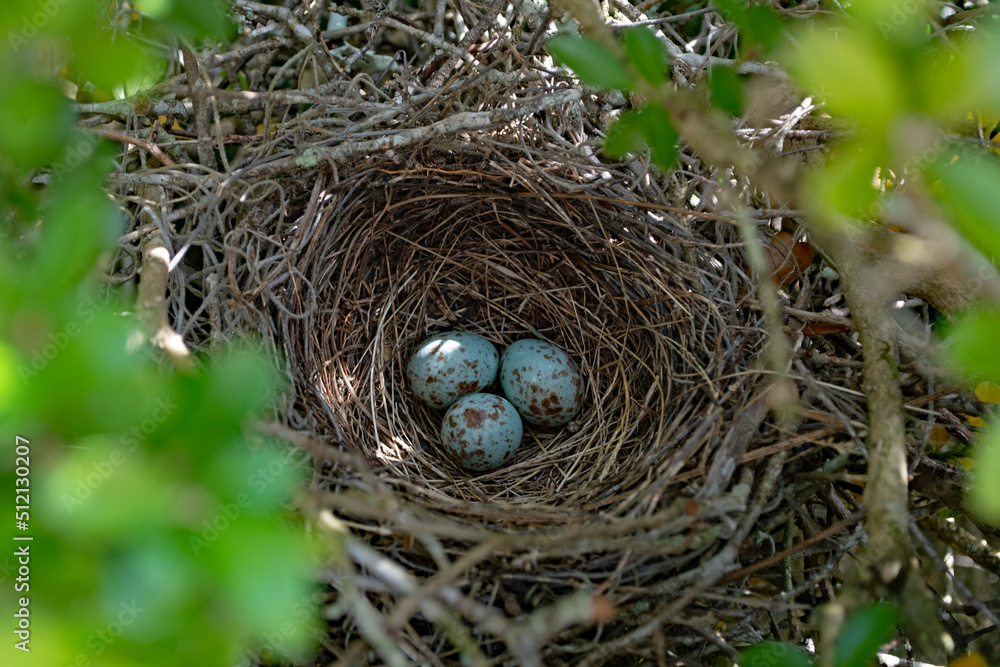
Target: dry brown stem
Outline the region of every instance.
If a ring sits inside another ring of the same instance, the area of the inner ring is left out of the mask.
[[[136,302],[138,317],[143,334],[153,345],[162,349],[178,369],[186,371],[194,370],[194,362],[182,338],[171,328],[167,313],[167,291],[170,255],[161,235],[153,234],[146,241],[143,248],[144,257]]]

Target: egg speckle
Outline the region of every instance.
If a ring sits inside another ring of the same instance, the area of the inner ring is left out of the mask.
[[[509,461],[520,444],[523,432],[522,422],[515,407],[509,402],[501,397],[490,394],[474,393],[460,399],[451,406],[445,414],[441,431],[442,445],[457,464],[464,468],[475,471],[489,471]]]
[[[571,421],[582,405],[584,395],[582,378],[578,365],[567,353],[550,343],[533,339],[522,339],[511,344],[501,357],[500,382],[507,399],[516,407],[525,421],[543,427],[559,426]]]
[[[484,337],[466,332],[444,332],[432,336],[421,343],[408,362],[406,372],[413,393],[423,402],[436,409],[446,408],[462,397],[489,387],[495,380],[499,364],[499,355],[494,345]]]

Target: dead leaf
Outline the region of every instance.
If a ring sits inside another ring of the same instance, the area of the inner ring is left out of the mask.
[[[770,274],[779,286],[787,286],[800,277],[812,262],[815,256],[815,252],[811,244],[807,242],[794,242],[794,236],[789,232],[784,231],[775,235],[764,248],[766,259]]]
[[[987,664],[984,658],[980,654],[976,653],[968,656],[962,656],[949,663],[948,667],[987,667]]]
[[[841,333],[849,331],[849,327],[843,325],[826,323],[808,323],[803,326],[801,331],[803,335],[810,336],[817,336],[837,333]]]

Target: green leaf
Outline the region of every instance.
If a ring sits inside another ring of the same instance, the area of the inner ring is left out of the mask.
[[[140,0],[137,4],[139,9],[164,22],[165,24],[189,39],[197,40],[203,38],[217,38],[224,37],[231,40],[235,35],[235,25],[227,16],[227,5],[219,0]]]
[[[710,94],[712,105],[732,115],[739,115],[743,108],[743,91],[741,82],[734,68],[727,66],[720,66],[711,68],[710,77]]]
[[[17,369],[19,359],[16,350],[7,344],[2,340],[0,340],[0,413],[11,406],[19,385]]]
[[[1000,310],[980,310],[960,318],[953,323],[946,338],[948,343],[948,356],[963,371],[978,381],[1000,381],[1000,357],[996,353],[996,342],[1000,329]]]
[[[298,539],[289,539],[276,530],[273,520],[266,517],[240,515],[219,525],[225,526],[201,553],[222,600],[227,604],[227,613],[240,622],[240,626],[249,636],[262,636],[271,632],[280,633],[291,649],[298,650],[305,647],[312,624],[300,618],[293,625],[292,618],[304,611],[306,619],[315,618],[310,602],[312,587],[303,575],[310,567],[306,543]]]
[[[1000,208],[1000,189],[996,188],[1000,180],[1000,163],[990,154],[983,154],[957,148],[940,152],[940,156],[928,166],[928,180],[939,180],[938,192],[940,201],[949,214],[949,218],[964,236],[988,255],[995,254],[1000,247],[1000,217],[996,216]]]
[[[886,162],[888,149],[882,138],[865,135],[839,146],[833,151],[825,170],[815,172],[808,175],[809,189],[814,195],[809,203],[821,217],[830,210],[866,220],[874,218],[878,208],[874,206],[879,192],[871,185],[876,169]]]
[[[979,518],[994,525],[1000,525],[1000,486],[995,481],[1000,473],[1000,428],[994,423],[976,447],[972,458],[978,463],[972,471],[972,482],[968,498],[972,509]],[[1000,324],[1000,315],[992,313],[993,326]],[[990,355],[995,354],[995,345],[991,345]],[[991,341],[996,337],[994,332],[989,340]]]
[[[0,34],[4,34],[4,44],[13,48],[4,55],[15,54],[28,57],[21,64],[8,63],[15,67],[22,64],[27,64],[33,54],[36,58],[39,52],[26,45],[41,37],[36,43],[46,41],[47,36],[56,35],[60,37],[92,31],[94,26],[95,4],[87,2],[59,2],[55,5],[47,5],[36,0],[5,0],[0,17]],[[51,43],[47,48],[51,49]]]
[[[826,110],[832,115],[852,116],[875,129],[886,128],[891,120],[906,109],[908,78],[897,70],[893,56],[884,42],[863,32],[851,32],[845,29],[835,32],[800,31],[799,36],[800,47],[793,49],[784,60],[791,74],[807,90],[814,91],[827,106]]]
[[[666,62],[664,48],[652,31],[642,25],[628,29],[624,34],[623,39],[627,57],[639,73],[651,84],[657,85],[666,80]]]
[[[754,47],[761,47],[764,52],[772,50],[781,40],[782,21],[779,15],[770,7],[762,3],[749,5],[743,0],[715,0],[716,5],[725,19],[734,23],[739,27],[740,52],[745,53]]]
[[[912,73],[911,82],[918,105],[918,109],[946,122],[965,116],[970,109],[981,108],[1000,110],[1000,77],[995,76],[995,63],[1000,62],[1000,39],[987,33],[980,35],[977,30],[958,50],[951,46],[944,48],[915,50],[910,69]]]
[[[21,77],[6,81],[0,99],[0,155],[14,167],[28,169],[57,158],[70,138],[76,119],[70,108],[68,99],[56,88]]]
[[[559,35],[549,40],[547,44],[548,50],[571,69],[585,83],[602,88],[630,90],[634,84],[621,62],[608,48],[598,42],[585,37],[576,37],[568,35]]]
[[[47,289],[50,296],[76,288],[83,277],[92,271],[99,256],[110,247],[121,232],[123,226],[121,213],[112,202],[99,188],[103,179],[101,159],[109,154],[108,146],[95,135],[73,133],[68,140],[60,160],[53,165],[53,178],[56,182],[51,189],[51,199],[47,208],[43,210],[45,221],[41,228],[42,237],[26,270],[31,276],[34,289]]]
[[[265,403],[275,389],[278,378],[274,369],[261,352],[248,345],[244,347],[235,347],[224,355],[218,355],[214,361],[212,371],[209,377],[210,399],[218,410],[226,411],[235,418],[240,418],[249,413],[256,413]]]
[[[605,146],[605,151],[610,157],[617,158],[639,151],[645,146],[649,146],[654,163],[664,170],[672,169],[676,159],[678,134],[666,110],[658,103],[651,103],[642,109],[634,109],[624,113],[618,119],[608,130]]]
[[[124,95],[131,95],[137,92],[137,87],[129,83],[141,77],[146,70],[153,71],[155,62],[148,53],[140,49],[138,45],[122,37],[111,42],[101,34],[95,34],[79,41],[75,46],[75,64],[82,81],[89,81],[109,95],[119,87],[124,87]],[[162,71],[161,65],[155,70]]]
[[[642,124],[645,135],[652,151],[652,159],[661,169],[668,170],[673,168],[677,155],[676,145],[678,138],[678,134],[666,110],[660,105],[656,103],[650,103],[642,112]]]
[[[834,651],[834,667],[867,667],[876,655],[878,648],[892,639],[898,619],[898,610],[892,605],[880,603],[865,608],[850,617],[842,629],[835,642]]]
[[[771,51],[780,43],[782,36],[782,24],[780,16],[769,6],[762,4],[749,7],[744,22],[739,26],[743,29],[740,34],[740,53],[745,53],[754,47],[760,47],[764,53]]]
[[[46,314],[43,309],[24,307],[20,319],[22,325],[35,327],[36,342],[25,341],[18,371],[24,387],[21,397],[28,412],[51,423],[53,432],[72,440],[86,434],[113,433],[124,435],[143,424],[145,418],[156,405],[153,389],[158,385],[154,369],[124,354],[128,338],[134,329],[134,322],[115,313],[112,306],[103,306],[101,301],[83,300],[78,310]],[[71,301],[72,293],[63,298]]]
[[[800,648],[791,644],[782,642],[765,642],[753,646],[741,652],[739,663],[739,667],[812,667],[815,663],[809,654]]]
[[[859,24],[881,39],[897,45],[905,46],[913,44],[918,40],[922,41],[926,40],[926,26],[925,9],[928,0],[852,0],[849,10],[850,14],[857,19]]]
[[[722,15],[726,20],[734,22],[738,24],[744,19],[747,11],[745,0],[714,0],[714,3]]]
[[[616,159],[620,159],[631,153],[639,152],[645,145],[645,140],[640,109],[632,109],[621,114],[617,120],[608,128],[605,143],[605,151],[608,156]]]
[[[37,512],[51,526],[59,530],[63,539],[72,544],[86,543],[111,544],[119,541],[127,542],[139,535],[156,533],[171,517],[164,510],[181,502],[178,493],[141,448],[131,451],[121,445],[116,435],[104,434],[79,439],[75,447],[40,482]]]
[[[274,509],[288,502],[293,498],[295,490],[305,483],[303,470],[311,470],[311,459],[299,450],[273,444],[252,444],[240,438],[213,452],[210,459],[201,464],[205,470],[200,475],[208,484],[212,484],[221,498],[229,502],[235,501],[245,515],[256,515],[273,513]]]

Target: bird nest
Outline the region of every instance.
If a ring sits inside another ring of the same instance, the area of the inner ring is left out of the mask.
[[[844,307],[839,275],[824,257],[800,261],[789,239],[774,244],[769,231],[801,232],[802,213],[755,190],[738,169],[716,168],[682,143],[675,171],[654,172],[642,151],[613,164],[596,153],[603,132],[639,98],[582,87],[553,63],[542,43],[567,21],[562,9],[526,1],[485,5],[458,0],[420,9],[408,3],[335,4],[338,20],[308,3],[234,3],[242,34],[229,53],[188,53],[163,82],[130,100],[79,104],[89,123],[120,122],[103,136],[125,144],[112,186],[131,218],[113,263],[115,283],[131,284],[142,261],[171,255],[165,295],[140,282],[140,307],[166,310],[149,321],[200,354],[252,332],[283,359],[289,390],[264,429],[306,450],[316,464],[300,505],[309,527],[333,545],[320,571],[326,600],[321,655],[301,657],[300,664],[554,665],[715,664],[764,639],[817,640],[815,606],[836,599],[845,566],[864,542],[867,415],[858,332]],[[442,414],[416,402],[402,372],[412,351],[427,336],[449,329],[480,333],[501,348],[520,338],[540,337],[564,349],[581,365],[585,402],[575,420],[559,428],[529,428],[511,462],[486,474],[464,471],[439,446]],[[936,515],[942,508],[963,514],[964,469],[922,454],[935,431],[975,441],[964,422],[984,407],[926,365],[934,314],[925,304],[908,325],[900,368],[912,462],[911,519],[991,572],[1000,572],[995,558]],[[616,24],[656,25],[671,52],[670,85],[693,96],[721,55],[737,53],[736,33],[703,9],[669,17],[625,3],[608,4]],[[753,150],[802,157],[836,137],[821,123],[787,138],[808,107],[770,64],[731,60],[741,75],[753,76],[763,108],[738,121],[739,135]],[[794,261],[775,272],[781,293],[759,296],[743,248],[758,233],[767,258]],[[948,569],[914,523],[931,577]],[[684,139],[715,136],[710,124],[683,128]],[[805,5],[784,11],[803,18],[819,10]],[[597,5],[568,3],[584,19]],[[785,419],[768,419],[775,405],[786,406]],[[173,357],[188,349],[157,342]],[[767,339],[775,353],[758,365]]]
[[[747,312],[713,299],[711,274],[734,260],[651,208],[595,196],[582,197],[543,190],[529,171],[475,173],[440,156],[411,169],[385,165],[366,170],[353,194],[328,201],[330,223],[317,235],[301,266],[319,287],[319,310],[329,315],[303,324],[311,333],[298,359],[310,372],[316,398],[331,408],[330,426],[348,446],[381,470],[418,502],[430,503],[458,516],[493,515],[502,526],[579,521],[595,511],[606,518],[647,512],[664,490],[650,491],[650,485],[688,469],[701,469],[712,452],[716,428],[705,429],[703,416],[716,404],[731,413],[740,401],[723,399],[727,381],[754,350],[758,335]],[[460,469],[440,447],[441,413],[418,402],[404,380],[404,366],[418,344],[430,334],[460,329],[484,335],[501,349],[520,338],[539,336],[566,350],[580,363],[586,386],[585,406],[575,420],[561,428],[530,428],[513,462],[489,473],[474,475]]]
[[[642,150],[615,164],[598,155],[601,136],[644,96],[592,90],[555,64],[543,44],[576,20],[585,33],[596,26],[651,25],[670,52],[669,81],[679,101],[701,99],[711,68],[727,63],[748,79],[751,112],[731,122],[759,166],[781,155],[821,163],[823,146],[847,132],[807,114],[810,107],[772,64],[737,58],[737,32],[706,8],[667,16],[657,4],[595,3],[341,3],[327,7],[294,1],[283,3],[232,2],[241,33],[227,53],[186,50],[158,85],[130,99],[78,104],[102,135],[123,145],[111,188],[131,220],[112,263],[111,283],[132,285],[144,260],[155,269],[170,255],[169,273],[143,272],[138,301],[153,339],[180,368],[189,368],[188,348],[200,354],[251,332],[283,360],[289,389],[264,428],[310,453],[316,468],[299,505],[311,528],[334,544],[321,571],[326,599],[321,654],[300,659],[301,664],[554,665],[715,664],[764,639],[817,640],[816,605],[836,600],[845,564],[864,542],[868,421],[859,333],[844,304],[840,275],[825,257],[800,261],[792,242],[768,239],[779,227],[802,238],[803,213],[760,191],[725,156],[728,131],[681,105],[678,168],[657,173]],[[520,338],[540,337],[566,350],[581,366],[586,400],[575,420],[559,428],[529,428],[511,462],[484,474],[461,469],[440,447],[441,414],[415,401],[402,369],[420,341],[445,329],[480,333],[501,348]],[[925,304],[909,308],[899,367],[912,472],[910,519],[990,572],[1000,573],[1000,561],[935,512],[964,513],[965,470],[924,453],[933,437],[976,442],[967,424],[985,407],[927,364],[935,312]],[[756,233],[768,259],[792,262],[774,272],[781,291],[759,297],[743,249]],[[930,578],[950,570],[913,522]],[[789,21],[829,13],[810,2],[781,10]],[[758,365],[767,339],[775,353]],[[768,419],[777,405],[786,407],[783,419]]]
[[[649,640],[641,624],[661,615],[682,623],[692,590],[704,588],[724,575],[735,553],[725,545],[743,540],[781,468],[772,471],[755,496],[749,492],[754,468],[745,466],[740,484],[731,484],[742,452],[731,451],[735,433],[746,447],[757,427],[740,421],[761,378],[749,368],[763,341],[758,314],[741,303],[754,295],[733,227],[710,213],[684,215],[621,184],[627,174],[602,167],[582,174],[556,162],[543,166],[517,161],[513,152],[481,147],[474,159],[431,145],[403,164],[375,158],[355,164],[352,173],[318,175],[311,218],[321,220],[294,263],[312,290],[301,290],[297,307],[313,314],[279,317],[286,353],[293,364],[302,402],[298,412],[314,416],[313,430],[338,447],[321,471],[318,502],[329,521],[352,528],[356,561],[373,572],[399,570],[406,583],[389,584],[377,607],[389,632],[407,634],[408,657],[464,653],[474,644],[489,660],[530,664],[568,662],[600,663],[628,645]],[[422,339],[448,329],[484,335],[501,349],[519,338],[540,337],[566,350],[581,366],[585,387],[584,407],[573,421],[559,428],[527,427],[522,446],[508,464],[487,473],[473,473],[459,467],[440,446],[441,413],[418,402],[404,378],[407,360]],[[447,586],[454,611],[437,609],[426,600],[427,588]],[[371,639],[357,616],[339,628],[345,639],[357,631]],[[426,624],[414,624],[401,608],[420,613]],[[341,182],[317,196],[327,177]]]
[[[821,272],[800,272],[779,301],[797,338],[784,388],[799,397],[788,421],[767,418],[781,386],[759,361],[766,341],[755,279],[749,276],[736,223],[723,214],[663,203],[671,198],[623,165],[544,160],[544,152],[490,143],[485,132],[461,145],[429,141],[406,158],[383,152],[336,167],[320,164],[293,179],[311,184],[307,195],[253,199],[252,224],[283,212],[297,223],[273,227],[287,267],[261,280],[237,267],[233,280],[272,302],[259,327],[285,350],[297,400],[282,416],[295,431],[277,431],[311,452],[318,463],[306,506],[317,526],[343,545],[330,570],[324,659],[336,664],[625,665],[656,657],[691,666],[780,632],[833,593],[865,537],[858,479],[866,468],[849,454],[866,435],[858,350],[846,317],[782,305],[831,288]],[[521,448],[507,465],[485,473],[461,469],[440,445],[441,413],[416,400],[404,372],[410,355],[428,335],[449,330],[470,331],[504,347],[521,338],[540,337],[566,350],[580,364],[585,386],[584,407],[573,421],[559,428],[527,427]],[[929,394],[923,369],[904,364],[908,376],[908,441],[920,448],[927,440],[926,401],[935,400],[965,415],[977,411],[951,390]],[[935,499],[952,468],[925,457],[915,469],[914,488]],[[248,244],[233,265],[264,267],[263,244]],[[919,496],[913,517],[925,519],[942,504]]]

